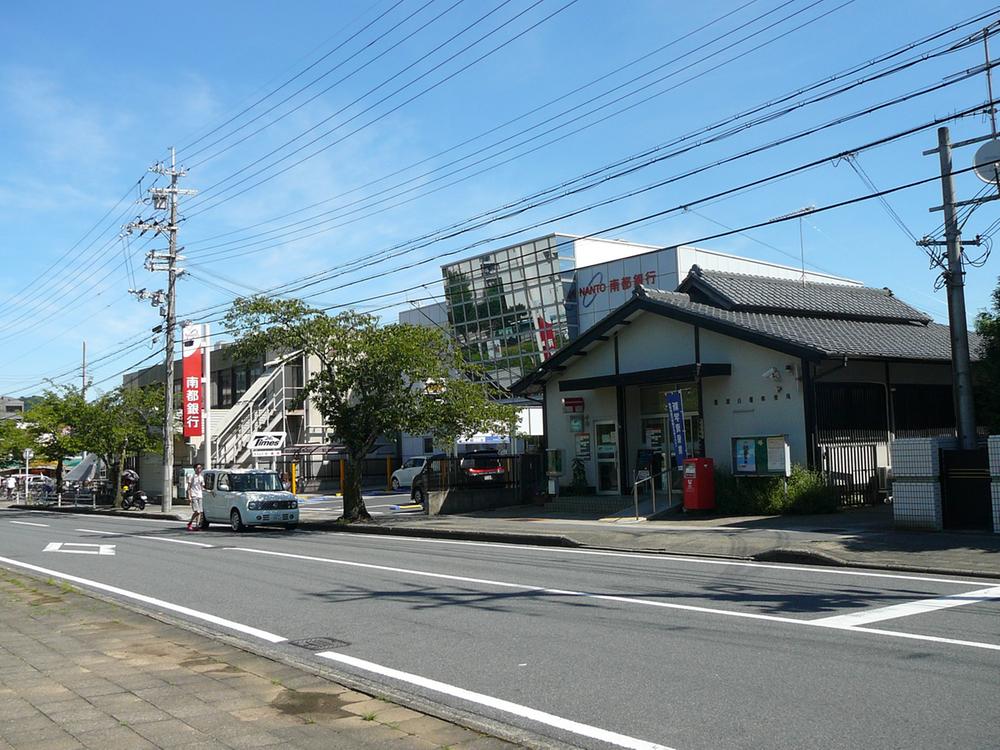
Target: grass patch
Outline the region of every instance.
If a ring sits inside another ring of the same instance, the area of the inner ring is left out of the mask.
[[[835,488],[830,487],[819,472],[809,470],[800,466],[794,466],[787,482],[787,491],[782,477],[736,477],[718,470],[715,475],[717,506],[722,513],[732,515],[820,514],[836,512],[839,504],[839,495]]]
[[[365,721],[373,721],[376,717],[376,712],[368,712],[362,715],[362,719]]]

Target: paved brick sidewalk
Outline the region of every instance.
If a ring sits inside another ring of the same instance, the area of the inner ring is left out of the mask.
[[[63,750],[90,748],[104,750],[183,747],[187,750],[271,747],[335,750],[385,748],[424,750],[446,747],[456,750],[499,750],[516,746],[343,687],[322,678],[81,593],[66,585],[61,586],[0,569],[0,749]]]

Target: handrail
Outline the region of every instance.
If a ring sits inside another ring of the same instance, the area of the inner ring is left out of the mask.
[[[650,475],[633,481],[633,488],[635,519],[639,521],[638,498],[638,489],[639,485],[646,482],[650,482],[651,497],[652,503],[652,513],[656,514],[656,504],[655,481],[654,483],[655,475],[651,474]]]

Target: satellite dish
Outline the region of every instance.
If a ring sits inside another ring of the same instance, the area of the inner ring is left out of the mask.
[[[977,151],[974,158],[974,170],[979,179],[987,183],[994,184],[998,184],[998,172],[1000,172],[1000,141],[996,140],[991,140],[984,143]]]

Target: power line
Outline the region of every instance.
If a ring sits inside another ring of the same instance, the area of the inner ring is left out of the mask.
[[[578,2],[578,0],[569,0],[560,7],[525,29],[466,64],[347,134],[246,188],[234,194],[224,198],[219,197],[259,175],[270,168],[302,151],[343,126],[425,77],[467,50],[496,33],[544,1],[536,0],[533,4],[496,28],[403,86],[369,106],[334,128],[304,144],[278,160],[238,181],[215,195],[216,201],[196,212],[192,216],[201,214],[271,180],[388,116],[433,90],[507,46]],[[214,185],[212,189],[261,161],[265,156]]]

